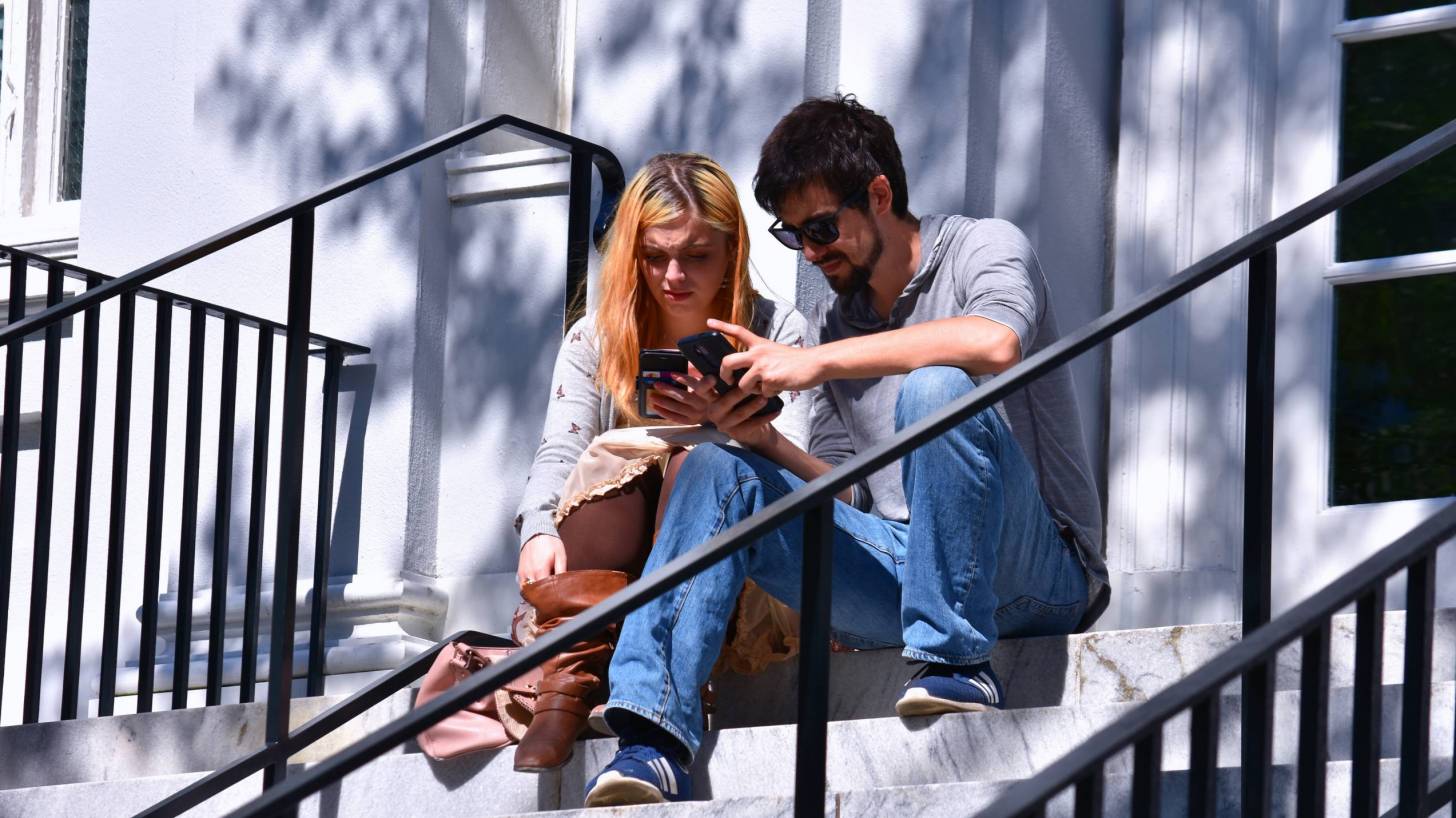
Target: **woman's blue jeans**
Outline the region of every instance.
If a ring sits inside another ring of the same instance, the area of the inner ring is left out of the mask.
[[[901,463],[910,523],[888,521],[835,500],[831,621],[837,640],[853,647],[901,647],[909,660],[970,665],[987,660],[997,637],[1072,632],[1085,610],[1088,589],[1081,561],[1049,513],[1037,487],[1037,477],[999,413],[988,408],[911,453]],[[668,731],[695,755],[701,740],[700,690],[721,651],[728,622],[745,578],[751,578],[774,597],[797,609],[800,593],[802,522],[799,518],[713,566],[626,617],[610,669],[609,719],[616,708],[645,717]],[[645,569],[650,572],[804,484],[802,480],[768,460],[732,446],[703,445],[686,456]],[[896,408],[896,429],[909,425],[975,387],[959,368],[933,367],[913,371],[903,381]]]

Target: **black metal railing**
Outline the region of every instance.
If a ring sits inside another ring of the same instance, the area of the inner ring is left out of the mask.
[[[1215,816],[1220,697],[1223,686],[1236,678],[1245,679],[1242,712],[1254,716],[1242,729],[1257,733],[1265,753],[1272,746],[1274,725],[1272,669],[1280,649],[1299,641],[1301,647],[1300,694],[1296,782],[1297,815],[1325,815],[1332,616],[1353,602],[1356,607],[1351,813],[1354,818],[1374,818],[1378,812],[1385,590],[1388,579],[1406,572],[1406,616],[1400,738],[1399,816],[1423,816],[1450,802],[1450,779],[1433,790],[1430,786],[1430,708],[1437,548],[1456,536],[1456,504],[1450,505],[1284,614],[1158,694],[1033,777],[1017,784],[979,815],[983,818],[1006,818],[1041,815],[1048,801],[1070,786],[1075,788],[1075,814],[1081,818],[1102,815],[1105,765],[1117,753],[1134,748],[1130,808],[1134,816],[1157,816],[1160,808],[1164,728],[1170,719],[1191,710],[1187,814],[1196,818]],[[1240,770],[1242,815],[1268,815],[1271,810],[1271,757],[1267,754],[1251,766],[1246,758]]]
[[[823,814],[827,715],[831,513],[836,494],[1125,329],[1240,264],[1250,262],[1247,415],[1244,514],[1244,610],[1246,634],[1260,634],[1270,615],[1270,561],[1275,244],[1456,144],[1456,119],[1218,250],[1120,308],[1099,317],[886,440],[876,444],[632,584],[503,661],[482,670],[429,703],[397,719],[236,810],[233,816],[266,816],[288,811],[308,797],[580,640],[589,638],[654,598],[801,515],[805,517],[800,676],[796,758],[795,811],[800,817]],[[1259,728],[1272,703],[1272,668],[1267,661],[1246,675],[1242,756],[1245,767],[1257,766],[1259,773],[1245,781],[1267,791],[1272,742]],[[1152,737],[1137,753],[1145,765],[1160,757],[1160,741]],[[1426,524],[1421,531],[1448,524],[1449,510]],[[1194,717],[1211,724],[1217,721],[1211,704]],[[363,713],[347,701],[339,706],[341,713]],[[176,815],[167,809],[147,815]],[[1139,778],[1149,799],[1147,779]]]
[[[196,549],[204,359],[209,321],[221,321],[223,338],[216,504],[206,703],[221,703],[227,558],[230,547],[231,464],[240,327],[256,333],[261,349],[283,328],[242,311],[144,286],[118,296],[109,515],[97,715],[112,715],[115,707],[130,456],[132,383],[137,298],[154,302],[155,326],[151,442],[147,500],[137,710],[145,713],[153,707],[161,552],[172,317],[178,310],[190,315],[176,643],[171,690],[171,708],[185,708],[189,687],[190,641]],[[43,328],[40,423],[35,481],[34,526],[21,723],[39,721],[45,669],[44,647],[55,509],[57,437],[63,414],[75,422],[76,450],[60,719],[75,719],[81,710],[81,670],[92,519],[93,465],[98,447],[96,437],[98,378],[101,365],[102,304],[84,309],[78,394],[73,414],[59,402],[60,383],[75,376],[62,370],[61,350],[65,320],[32,316]],[[13,565],[25,338],[6,327],[6,397],[3,413],[3,468],[0,478],[0,664],[6,652],[9,580]],[[30,274],[45,274],[47,310],[63,303],[65,280],[84,282],[88,291],[115,279],[97,271],[0,245],[0,255],[9,262],[10,291],[8,325],[24,321]],[[307,343],[326,359],[324,434],[331,437],[338,379],[326,376],[345,357],[369,352],[364,347],[311,332]],[[264,456],[255,466],[255,477],[266,482],[269,438],[265,426],[253,443]],[[253,496],[257,513],[249,540],[262,543],[262,493]],[[323,654],[310,654],[309,678],[323,679]],[[248,587],[258,590],[262,564],[249,564]],[[265,398],[271,394],[271,375],[260,370],[258,389]],[[256,696],[251,680],[240,686],[239,698],[246,703]],[[256,664],[256,642],[244,647],[244,664]],[[321,474],[333,475],[331,452],[320,459]],[[318,611],[313,625],[322,630],[324,612]],[[327,561],[327,549],[320,549],[315,561]]]
[[[257,393],[241,684],[247,702],[255,685],[262,584],[264,500],[277,488],[266,747],[277,747],[286,736],[294,670],[294,626],[302,502],[308,357],[316,353],[324,357],[324,421],[309,644],[308,694],[323,692],[323,629],[333,468],[333,427],[341,363],[344,357],[367,349],[313,334],[310,325],[316,209],[351,192],[495,130],[505,130],[570,154],[566,281],[569,294],[584,284],[592,235],[601,236],[626,182],[619,161],[603,147],[508,115],[473,122],[355,174],[315,194],[256,217],[115,279],[6,247],[11,263],[10,323],[0,330],[7,360],[3,423],[0,429],[0,662],[3,657],[14,522],[24,341],[43,333],[46,343],[40,465],[37,483],[45,508],[38,508],[29,644],[24,707],[25,721],[34,721],[38,710],[49,536],[38,520],[48,519],[56,421],[57,349],[63,322],[77,313],[86,314],[79,440],[93,445],[81,447],[79,475],[90,481],[90,449],[94,447],[95,372],[100,351],[95,346],[101,305],[113,300],[118,304],[117,398],[106,587],[106,633],[115,634],[118,628],[131,402],[132,348],[137,296],[156,300],[154,375],[144,547],[138,709],[149,710],[153,692],[162,546],[163,496],[168,480],[166,437],[173,309],[190,309],[182,494],[183,541],[178,566],[178,659],[173,679],[173,707],[185,706],[188,678],[186,642],[191,628],[201,434],[201,385],[207,317],[224,320],[223,421],[229,419],[236,394],[238,326],[259,329]],[[287,221],[291,229],[287,319],[280,325],[201,301],[147,287],[152,280]],[[273,362],[272,335],[284,333],[280,466],[276,481],[266,471]],[[207,703],[220,702],[222,617],[216,614],[221,589],[216,580],[227,561],[214,560]],[[26,273],[33,258],[50,270],[51,295],[43,312],[25,316]],[[103,639],[102,715],[109,714],[115,691],[116,639]],[[66,663],[67,717],[74,717],[80,664],[78,635],[74,655],[69,643]],[[224,538],[231,500],[230,468],[218,470],[219,538]],[[68,270],[86,276],[86,292],[62,300],[59,280]],[[286,777],[285,754],[264,768],[265,786]],[[591,216],[593,166],[602,181],[596,225]],[[231,431],[218,436],[220,457],[231,458]],[[71,586],[84,588],[84,564],[73,568]],[[85,560],[85,535],[73,555]],[[71,604],[78,611],[83,594],[72,594]],[[80,628],[74,615],[67,631]]]

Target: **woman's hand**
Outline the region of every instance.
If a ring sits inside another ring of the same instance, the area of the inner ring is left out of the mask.
[[[737,386],[720,396],[714,393],[715,399],[707,408],[707,419],[719,430],[751,451],[762,453],[774,439],[777,434],[776,429],[770,425],[779,413],[755,416],[769,402],[766,396],[748,394]]]
[[[688,374],[672,376],[680,388],[654,384],[654,394],[648,397],[653,409],[665,419],[684,424],[710,423],[718,429],[751,450],[759,450],[768,443],[776,432],[770,423],[778,414],[754,417],[766,404],[768,399],[760,395],[752,395],[736,387],[720,395],[714,388],[718,380],[712,375],[703,375],[690,365]]]
[[[561,539],[555,536],[543,533],[535,535],[523,545],[519,555],[517,576],[518,584],[523,586],[528,583],[537,581],[567,570],[567,562],[564,544]]]
[[[701,376],[696,369],[690,365],[688,375],[672,374],[675,385],[655,383],[648,398],[649,406],[665,420],[682,425],[699,425],[707,419],[707,409],[717,394],[712,390],[713,378]]]

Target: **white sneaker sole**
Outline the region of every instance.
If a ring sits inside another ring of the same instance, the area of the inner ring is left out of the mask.
[[[920,688],[911,688],[905,692],[895,705],[896,714],[901,717],[922,716],[961,712],[982,712],[996,709],[984,704],[972,702],[963,702],[937,697]]]
[[[584,807],[619,806],[664,803],[666,799],[660,790],[646,782],[625,776],[616,772],[606,772],[599,777],[596,784],[586,796]]]

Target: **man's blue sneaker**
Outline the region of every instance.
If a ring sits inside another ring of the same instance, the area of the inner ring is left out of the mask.
[[[1003,689],[989,663],[970,666],[956,666],[927,663],[906,683],[904,692],[896,704],[897,715],[904,717],[1001,709],[1004,697]]]
[[[628,744],[620,747],[614,758],[587,786],[585,801],[587,807],[629,805],[684,801],[691,799],[691,779],[685,768],[675,760],[653,747],[643,744]]]

